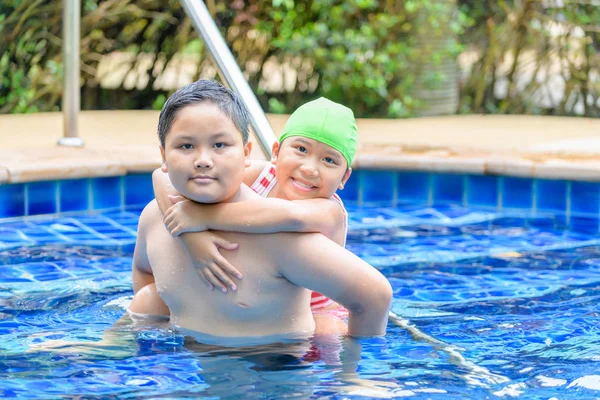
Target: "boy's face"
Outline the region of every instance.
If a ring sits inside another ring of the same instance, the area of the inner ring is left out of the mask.
[[[251,147],[250,142],[244,146],[242,136],[233,123],[217,106],[207,101],[202,103],[187,106],[179,111],[165,140],[165,147],[161,149],[163,161],[163,171],[168,173],[174,187],[184,196],[194,201],[202,203],[214,203],[232,200],[239,191],[245,168],[251,163],[249,158]]]
[[[273,147],[273,157],[272,161],[276,166],[276,174],[280,191],[287,199],[292,200],[319,198],[330,198],[339,187],[341,189],[351,174],[351,168],[347,167],[347,162],[340,152],[327,145],[313,139],[297,136],[292,136],[285,139],[280,145],[276,143]]]

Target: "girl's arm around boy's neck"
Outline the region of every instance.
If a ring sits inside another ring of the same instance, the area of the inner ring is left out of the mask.
[[[205,214],[209,218],[205,220],[208,229],[249,233],[303,232],[321,233],[328,237],[332,237],[339,228],[343,229],[345,222],[345,216],[339,204],[333,200],[320,198],[307,200],[298,200],[292,201],[274,198],[262,198],[236,203],[226,203],[211,205]]]
[[[214,230],[249,233],[265,233],[288,232],[321,233],[337,242],[335,235],[345,228],[345,215],[340,205],[335,200],[319,198],[315,199],[290,201],[276,198],[259,198],[251,200],[232,203],[224,203],[207,205],[186,201],[178,203],[167,211],[165,219],[172,234],[177,235],[182,233],[209,230]]]
[[[234,203],[225,203],[208,205],[195,203],[191,201],[184,202],[170,210],[172,214],[171,218],[177,219],[182,228],[181,232],[203,231],[208,229],[248,233],[307,232],[320,233],[337,242],[338,233],[342,232],[345,228],[346,218],[341,206],[334,200],[321,198],[291,201],[274,198],[263,198]],[[168,196],[180,196],[171,183],[167,174],[158,169],[153,172],[153,183],[155,194],[161,213],[165,214],[173,204]]]

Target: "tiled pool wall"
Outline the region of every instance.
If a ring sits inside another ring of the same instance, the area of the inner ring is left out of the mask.
[[[431,205],[450,204],[494,211],[525,211],[534,215],[553,214],[563,218],[565,226],[589,232],[598,232],[600,215],[600,182],[538,179],[502,176],[378,170],[355,170],[343,191],[339,192],[343,200],[352,204],[368,206],[396,206],[406,204]],[[153,198],[152,184],[150,172],[123,176],[59,180],[0,185],[0,219],[38,215],[124,208],[128,206],[145,204]]]

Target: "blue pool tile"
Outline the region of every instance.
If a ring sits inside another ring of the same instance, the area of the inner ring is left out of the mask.
[[[120,250],[126,253],[133,253],[133,252],[135,248],[135,242],[133,241],[134,242],[129,242],[124,244],[120,244]]]
[[[38,275],[34,278],[38,281],[51,281],[63,279],[67,278],[71,278],[74,276],[59,271],[59,272],[44,274]]]
[[[532,209],[533,205],[533,180],[529,178],[509,177],[502,177],[502,208]]]
[[[146,204],[154,198],[154,194],[152,184],[152,178],[151,174],[146,173],[144,174],[133,174],[125,176],[125,204],[127,205]]]
[[[21,230],[9,228],[4,228],[0,227],[0,241],[5,242],[16,242],[20,241],[24,239],[23,231]],[[47,233],[44,234],[47,235]]]
[[[57,268],[54,264],[46,262],[31,262],[19,265],[19,268],[23,271],[28,273],[34,276],[45,274],[54,273],[58,272]]]
[[[444,203],[463,204],[463,199],[464,179],[463,175],[449,174],[437,174],[433,176],[432,188],[433,192],[433,203]]]
[[[81,211],[88,210],[90,207],[90,179],[71,179],[67,180],[59,181],[59,186],[60,212]]]
[[[26,187],[27,193],[27,215],[53,214],[57,212],[57,181],[42,181],[36,182],[28,183]]]
[[[496,209],[498,206],[498,178],[494,176],[480,175],[469,175],[467,178],[467,205],[472,206],[488,207]]]
[[[344,201],[353,202],[357,202],[359,198],[359,188],[360,176],[363,171],[356,171],[351,174],[349,179],[344,186],[344,190],[339,190],[336,192],[340,197]]]
[[[26,273],[21,270],[17,268],[0,268],[0,282],[4,283],[27,282],[31,282],[32,278],[31,274]]]
[[[395,201],[396,193],[396,173],[392,171],[382,171],[367,170],[362,171],[361,178],[362,202],[365,203],[374,203],[390,205]]]
[[[541,216],[537,215],[539,216],[533,217],[528,219],[528,226],[536,228],[547,229],[551,229],[555,227],[556,225],[556,221],[554,217],[552,216]]]
[[[59,243],[64,241],[65,240],[60,237],[54,236],[47,236],[43,237],[37,237],[33,239],[30,238],[36,245],[49,244]]]
[[[122,206],[122,177],[108,177],[106,178],[96,178],[91,181],[92,186],[93,206],[94,209],[101,209]]]
[[[562,180],[536,180],[535,190],[536,194],[535,199],[535,206],[537,210],[550,211],[556,211],[566,213],[567,209],[567,182]]]
[[[25,215],[25,184],[7,184],[5,185],[0,185],[0,218],[21,216]]]
[[[137,237],[134,234],[125,232],[115,232],[117,233],[113,233],[106,235],[108,236],[112,239],[117,240],[125,240],[134,239]]]
[[[403,172],[401,171],[397,173],[398,180],[397,187],[398,199],[413,202],[429,202],[430,184],[430,174],[421,172]]]
[[[122,232],[122,229],[111,224],[97,224],[93,229],[97,232],[104,234],[112,233],[117,232]]]
[[[75,242],[86,240],[106,239],[107,238],[103,236],[95,233],[84,233],[64,234],[64,236]]]
[[[570,209],[571,215],[586,216],[590,216],[596,218],[600,217],[600,183],[582,182],[576,182],[571,182],[570,201]]]
[[[127,211],[131,214],[129,215],[133,214],[137,217],[139,216],[145,207],[145,205],[138,205],[136,206],[128,206],[127,209]]]
[[[570,218],[570,228],[574,231],[586,233],[598,233],[599,229],[599,219],[592,217],[580,216],[576,216],[572,215]]]
[[[566,214],[557,214],[554,219],[555,219],[555,227],[560,230],[567,229],[569,225]]]

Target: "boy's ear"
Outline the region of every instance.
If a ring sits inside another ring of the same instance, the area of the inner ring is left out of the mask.
[[[276,164],[279,150],[279,144],[278,142],[274,142],[272,146],[272,153],[271,162],[272,164]]]
[[[350,177],[352,173],[352,169],[353,168],[349,167],[342,177],[342,180],[338,187],[339,190],[343,190],[344,188],[345,183],[347,182]]]
[[[252,142],[250,141],[248,141],[244,148],[245,162],[245,168],[248,168],[251,164],[251,159],[250,157],[252,149]]]
[[[165,151],[163,147],[161,146],[159,146],[160,151],[162,160],[161,167],[162,172],[166,173],[168,172],[165,155]]]

